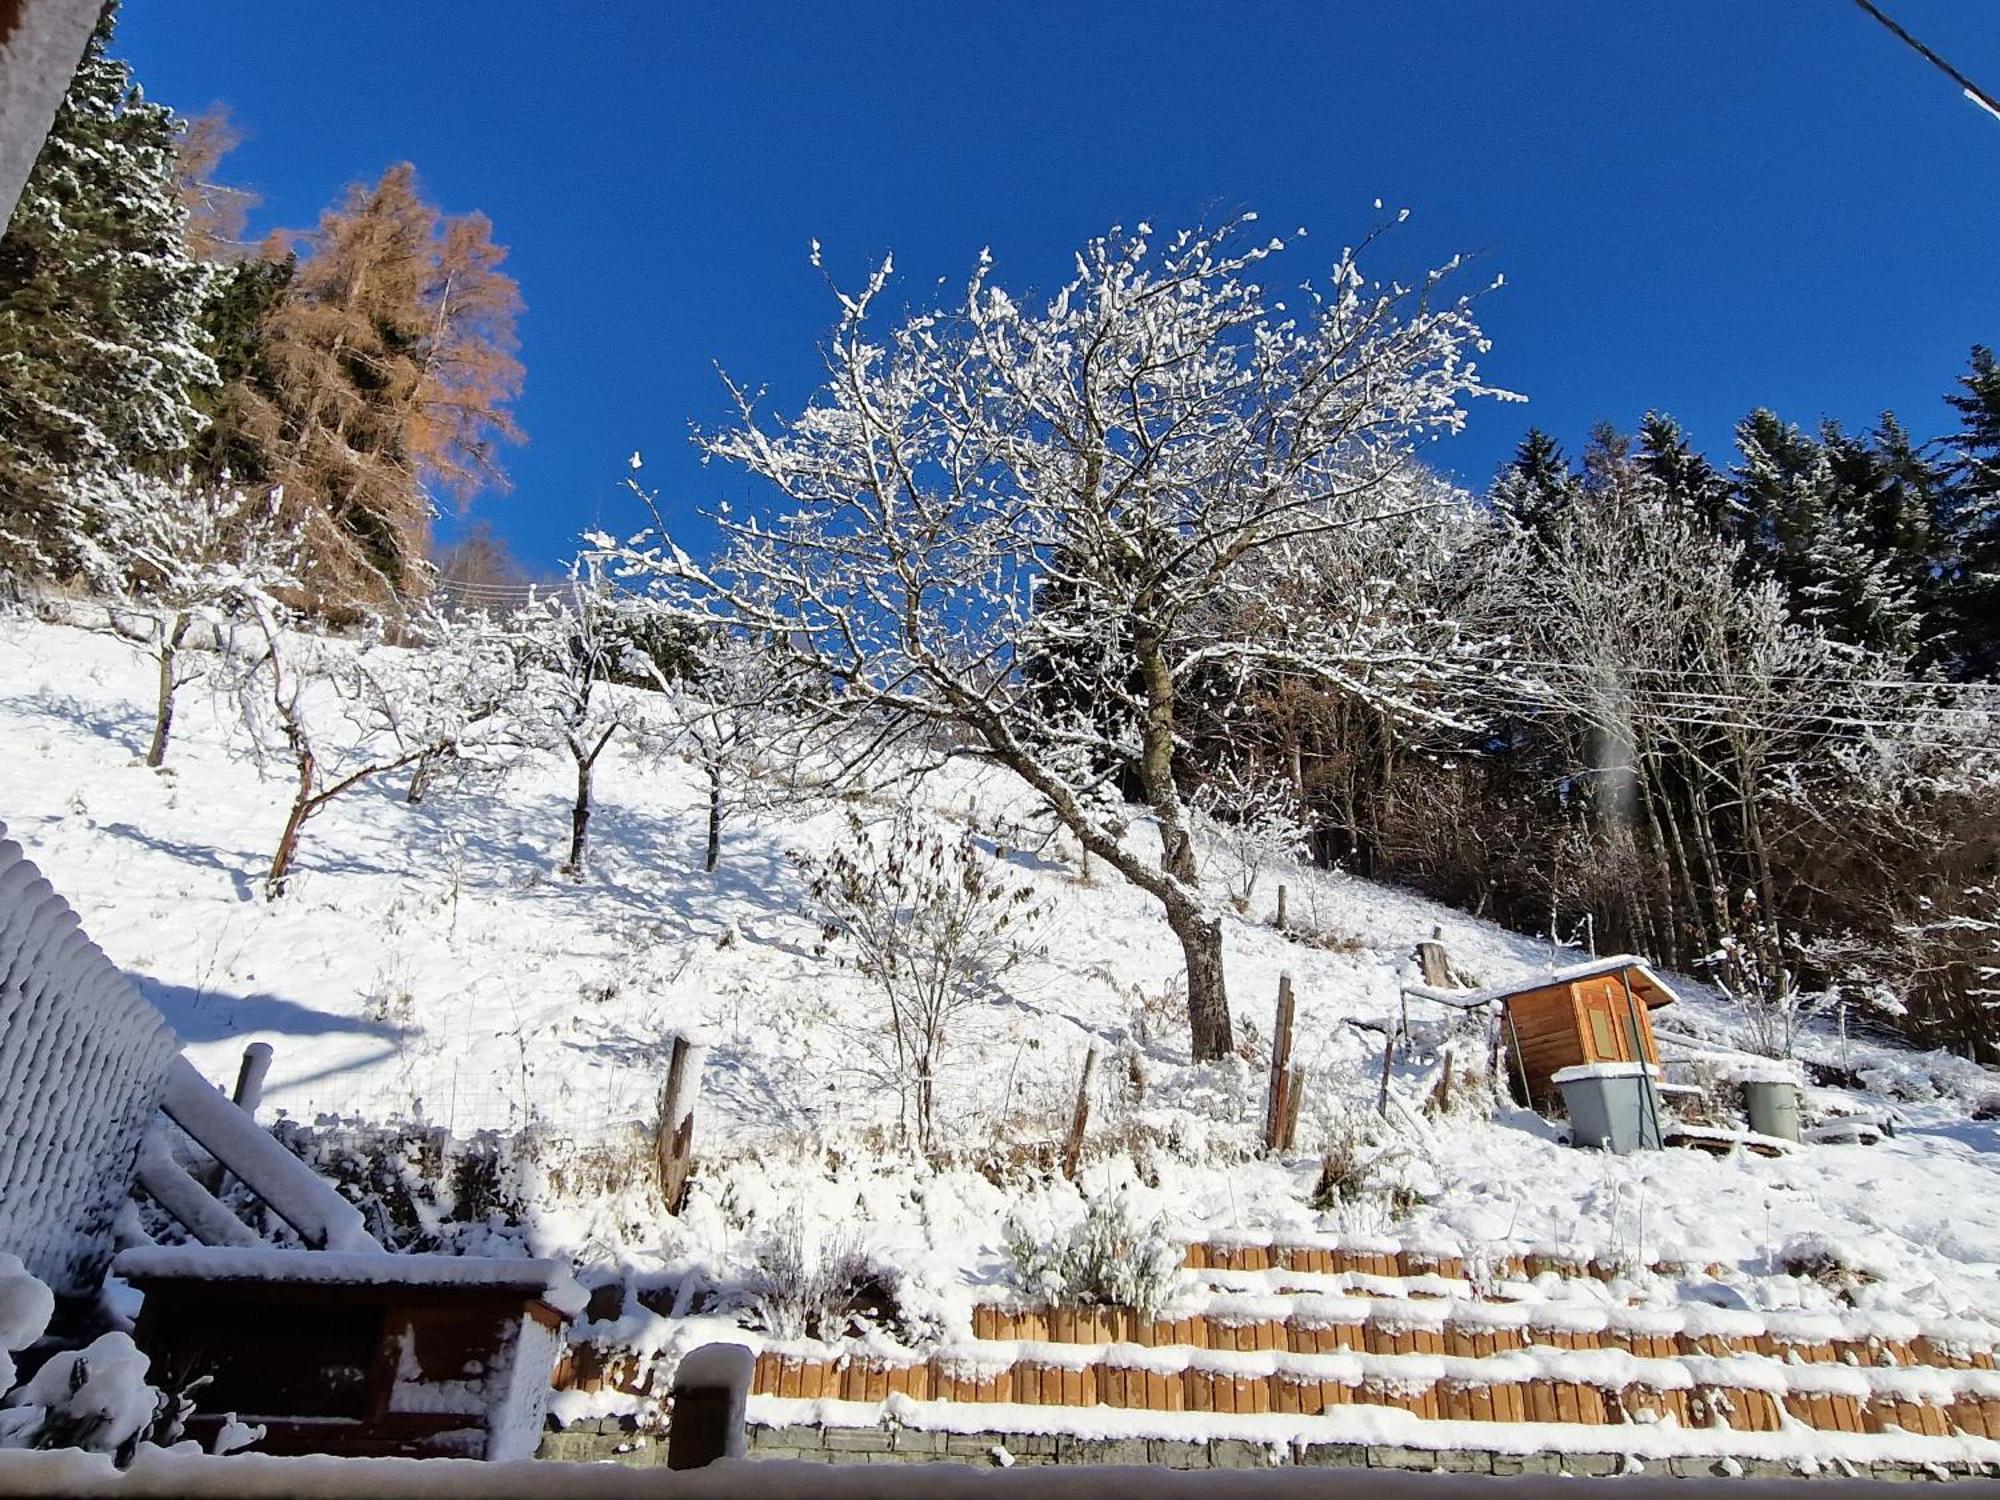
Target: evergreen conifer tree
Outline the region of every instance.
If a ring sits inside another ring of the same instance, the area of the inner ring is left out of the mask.
[[[142,97],[126,65],[107,56],[116,9],[107,6],[0,245],[0,566],[15,573],[73,575],[106,563],[95,554],[105,507],[124,503],[132,474],[173,468],[200,424],[194,393],[217,379],[197,324],[209,273],[186,252],[186,210],[178,194],[174,115]]]
[[[1742,515],[1735,502],[1729,479],[1695,448],[1682,427],[1667,414],[1651,410],[1640,423],[1635,463],[1637,470],[1660,483],[1673,503],[1702,522],[1712,533],[1730,540],[1739,539],[1743,529]]]
[[[1555,439],[1539,428],[1531,428],[1518,446],[1513,460],[1499,472],[1491,491],[1492,506],[1537,544],[1546,545],[1555,537],[1562,518],[1575,503],[1581,491],[1580,483]]]
[[[1961,389],[1946,398],[1959,417],[1959,430],[1948,439],[1949,523],[1957,565],[1947,583],[1943,612],[1952,626],[1951,666],[1958,676],[1988,680],[2000,675],[2000,364],[1989,346],[1974,346],[1968,372],[1960,378]]]

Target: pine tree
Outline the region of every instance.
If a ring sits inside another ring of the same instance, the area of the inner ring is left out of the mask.
[[[1833,639],[1905,662],[1916,652],[1924,630],[1914,563],[1897,549],[1908,520],[1886,512],[1898,501],[1883,497],[1889,480],[1883,461],[1867,439],[1850,437],[1835,422],[1824,423],[1817,439],[1761,408],[1738,426],[1737,439],[1742,461],[1736,471],[1738,497],[1745,513],[1750,557],[1782,584],[1794,615],[1823,629]]]
[[[1743,516],[1735,502],[1728,477],[1696,450],[1684,430],[1671,416],[1652,410],[1642,419],[1634,461],[1638,471],[1660,482],[1671,502],[1702,522],[1714,535],[1736,541],[1743,530]]]
[[[116,8],[106,7],[0,246],[0,567],[19,573],[72,575],[102,563],[94,555],[101,507],[118,503],[133,472],[165,473],[176,464],[201,422],[194,394],[217,379],[197,324],[209,273],[187,253],[187,211],[178,195],[174,115],[142,97],[126,65],[107,56]]]
[[[385,603],[422,590],[435,491],[461,498],[505,479],[492,455],[497,442],[520,437],[507,408],[522,378],[512,353],[518,294],[482,215],[446,220],[419,194],[414,169],[407,163],[391,167],[373,188],[352,187],[342,207],[325,214],[290,285],[261,325],[272,389],[265,424],[271,433],[271,472],[308,531],[309,584],[319,603]]]
[[[1986,680],[2000,676],[2000,366],[1991,347],[1975,346],[1960,389],[1945,398],[1959,416],[1959,430],[1948,439],[1949,525],[1957,565],[1947,585],[1942,611],[1952,627],[1951,666],[1958,676]]]
[[[1493,508],[1538,542],[1547,546],[1554,538],[1562,519],[1579,498],[1581,486],[1556,440],[1541,429],[1531,428],[1518,446],[1513,460],[1499,472],[1491,491]]]

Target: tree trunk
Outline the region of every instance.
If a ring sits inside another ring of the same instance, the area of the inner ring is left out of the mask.
[[[1187,972],[1192,1058],[1197,1062],[1217,1060],[1233,1052],[1233,1034],[1223,966],[1220,921],[1209,916],[1199,900],[1199,877],[1192,838],[1174,776],[1175,692],[1170,668],[1159,640],[1141,636],[1134,648],[1146,686],[1147,706],[1141,728],[1142,750],[1139,769],[1147,800],[1158,824],[1162,845],[1160,868],[1170,881],[1162,896],[1170,925],[1184,950]]]
[[[304,823],[313,811],[312,789],[316,770],[315,757],[308,752],[301,754],[299,762],[299,786],[286,824],[276,849],[266,882],[266,900],[275,900],[285,894],[290,866],[294,858]]]
[[[1219,1060],[1234,1051],[1233,1034],[1224,973],[1221,923],[1192,902],[1173,901],[1168,904],[1168,921],[1182,947],[1187,971],[1189,1012],[1193,1057],[1196,1062]]]
[[[569,856],[562,872],[574,879],[581,879],[584,873],[588,839],[588,830],[592,812],[592,782],[593,760],[579,756],[576,761],[577,778],[575,799],[572,811],[572,832]]]
[[[721,766],[711,763],[707,768],[709,783],[708,817],[704,870],[711,873],[718,869],[723,819],[722,800],[723,787]]]
[[[187,616],[181,613],[166,628],[158,656],[158,692],[155,723],[145,762],[148,767],[156,769],[163,764],[173,720],[175,705],[175,674],[179,651],[189,624]]]

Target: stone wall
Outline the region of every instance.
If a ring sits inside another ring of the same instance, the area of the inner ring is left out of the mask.
[[[1298,1443],[1274,1446],[1233,1439],[1190,1441],[1159,1439],[1101,1440],[1003,1432],[951,1433],[911,1429],[752,1425],[747,1432],[751,1459],[856,1464],[952,1463],[988,1467],[1010,1466],[1087,1465],[1143,1466],[1183,1470],[1251,1470],[1290,1466],[1481,1474],[1604,1477],[1628,1472],[1627,1456],[1614,1452],[1516,1454],[1372,1444]],[[666,1464],[665,1434],[640,1431],[630,1419],[606,1418],[545,1435],[540,1457],[573,1462],[612,1462],[642,1467]],[[1802,1471],[1787,1463],[1748,1459],[1678,1458],[1645,1460],[1644,1472],[1657,1476],[1799,1478]],[[1967,1464],[1934,1465],[1879,1461],[1854,1467],[1853,1477],[1909,1481],[1975,1476],[1984,1471]],[[1828,1466],[1819,1472],[1826,1477],[1842,1477],[1840,1470]]]

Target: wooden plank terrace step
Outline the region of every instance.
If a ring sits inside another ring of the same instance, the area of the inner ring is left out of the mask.
[[[1515,1304],[1502,1315],[1490,1305],[1473,1318],[1436,1303],[1413,1306],[1385,1298],[1350,1307],[1322,1297],[1295,1307],[1282,1320],[1211,1313],[1171,1318],[1152,1318],[1128,1307],[1112,1306],[1023,1310],[982,1303],[973,1309],[972,1332],[975,1339],[1086,1345],[1133,1344],[1141,1347],[1305,1354],[1349,1351],[1380,1355],[1415,1354],[1478,1358],[1539,1346],[1572,1351],[1610,1350],[1645,1357],[1760,1355],[1808,1363],[1994,1370],[1993,1347],[1923,1333],[1901,1338],[1870,1333],[1827,1339],[1788,1329],[1782,1315],[1767,1322],[1747,1312],[1728,1319],[1737,1329],[1688,1327],[1689,1322],[1723,1322],[1709,1309],[1692,1318],[1678,1309],[1642,1309],[1566,1304]],[[1827,1319],[1809,1317],[1790,1321],[1819,1325]]]
[[[1324,1361],[1283,1361],[1268,1369],[1191,1361],[1178,1368],[1096,1360],[1064,1365],[1025,1358],[997,1366],[944,1357],[898,1365],[859,1358],[825,1361],[767,1351],[758,1356],[753,1394],[788,1399],[879,1403],[898,1395],[921,1401],[1231,1413],[1316,1415],[1350,1406],[1396,1407],[1429,1420],[1607,1425],[1672,1418],[1683,1427],[1770,1432],[1792,1423],[1824,1431],[2000,1438],[2000,1381],[1979,1371],[1963,1375],[1958,1389],[1930,1388],[1937,1400],[1880,1378],[1883,1373],[1838,1369],[1838,1380],[1772,1379],[1773,1371],[1745,1369],[1733,1385],[1725,1368],[1714,1369],[1715,1380],[1696,1380],[1684,1369],[1648,1368],[1665,1362],[1635,1362],[1626,1381],[1567,1380],[1523,1374],[1519,1365],[1496,1361],[1491,1379],[1467,1361],[1439,1375],[1436,1361],[1375,1361],[1369,1370],[1329,1370]]]
[[[1434,1277],[1465,1282],[1477,1276],[1490,1280],[1529,1281],[1549,1273],[1565,1279],[1613,1280],[1630,1274],[1632,1267],[1626,1262],[1535,1253],[1502,1255],[1477,1265],[1458,1253],[1429,1249],[1319,1245],[1307,1243],[1198,1242],[1188,1244],[1183,1264],[1186,1269],[1238,1272],[1282,1271],[1328,1275],[1358,1275],[1388,1278]],[[1650,1263],[1650,1272],[1667,1278],[1722,1276],[1727,1268],[1717,1263],[1694,1265],[1676,1260]]]

